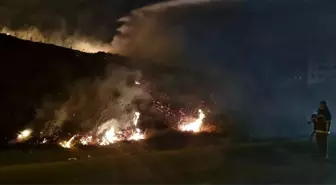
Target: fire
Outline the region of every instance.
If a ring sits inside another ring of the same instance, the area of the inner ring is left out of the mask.
[[[127,140],[140,140],[145,139],[144,133],[143,135],[140,130],[141,129],[136,128],[135,131],[135,133],[134,131],[130,137],[129,136]],[[140,119],[140,114],[139,112],[135,112],[135,115],[133,121],[134,126],[136,127],[138,123],[139,117]]]
[[[135,129],[137,130],[126,140],[140,140],[145,139],[145,137],[141,132],[139,129]]]
[[[18,141],[22,141],[26,140],[31,136],[32,132],[32,130],[30,129],[26,129],[22,131],[18,134],[17,139]]]
[[[145,139],[145,136],[137,127],[138,122],[140,117],[140,113],[135,111],[134,116],[132,122],[135,128],[132,129],[131,132],[125,131],[116,131],[115,126],[116,125],[118,125],[118,120],[114,119],[109,120],[99,126],[97,131],[96,134],[98,138],[98,139],[94,140],[92,136],[87,136],[80,138],[79,143],[83,145],[87,145],[95,143],[97,143],[100,145],[104,146],[115,143],[119,141],[128,140],[140,140]]]
[[[183,123],[179,126],[179,130],[187,132],[200,132],[201,130],[202,124],[203,126],[203,121],[205,117],[205,115],[201,109],[199,109],[198,112],[199,112],[199,116],[198,117],[195,121],[187,123]]]
[[[113,144],[120,141],[137,141],[141,140],[146,139],[145,134],[138,128],[138,124],[140,117],[140,112],[134,112],[133,118],[129,120],[130,126],[124,129],[120,129],[116,126],[124,125],[119,123],[121,122],[116,119],[111,119],[100,125],[97,130],[87,133],[83,135],[78,134],[74,135],[68,140],[60,141],[58,144],[64,148],[72,148],[75,144],[86,145],[99,145],[104,146],[108,145]],[[177,127],[180,131],[197,133],[205,130],[203,123],[205,115],[201,109],[199,109],[198,112],[199,113],[198,118],[194,118],[193,121],[181,121],[182,123]],[[27,129],[20,132],[17,137],[18,141],[29,139],[32,133],[32,129]],[[48,141],[45,137],[40,144],[44,144],[48,142]]]
[[[139,119],[140,117],[140,113],[139,112],[135,112],[134,118],[133,121],[134,126],[136,127]]]
[[[120,141],[120,138],[117,137],[115,131],[114,127],[112,125],[105,133],[102,138],[101,140],[103,140],[100,143],[100,145],[107,145],[115,143],[116,141]]]
[[[44,144],[48,142],[46,141],[48,141],[45,137],[41,143]]]
[[[92,38],[87,38],[77,35],[68,36],[64,39],[60,39],[64,36],[60,33],[56,32],[51,35],[47,35],[42,32],[38,29],[34,27],[31,27],[27,29],[17,30],[13,30],[9,28],[5,27],[0,27],[0,33],[8,35],[24,40],[29,40],[33,42],[38,42],[42,43],[51,44],[71,49],[88,53],[94,53],[101,52],[110,53],[114,53],[114,50],[110,44],[107,44],[96,40]]]
[[[104,123],[100,126],[99,125],[97,133],[96,135],[101,137],[98,141],[99,145],[108,145],[114,143],[120,139],[116,136],[114,125],[118,124],[118,121],[114,119],[112,119]]]
[[[71,148],[73,145],[72,141],[75,139],[76,135],[75,135],[71,137],[72,138],[67,141],[63,141],[59,143],[63,148]]]
[[[86,136],[88,137],[83,137],[78,141],[83,145],[88,145],[92,143],[93,141],[93,137],[91,136]]]

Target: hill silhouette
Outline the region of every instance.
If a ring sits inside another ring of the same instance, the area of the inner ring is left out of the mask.
[[[117,65],[121,65],[125,64],[126,58],[120,56],[107,54],[103,53],[91,54],[84,53],[52,45],[48,45],[44,44],[21,40],[7,35],[0,35],[0,55],[2,66],[0,69],[0,83],[1,89],[0,101],[2,106],[0,107],[1,123],[2,121],[0,135],[6,135],[10,131],[14,132],[15,129],[26,124],[35,116],[35,109],[41,102],[42,97],[47,96],[55,98],[61,98],[65,96],[67,86],[77,80],[83,78],[92,78],[104,74],[105,67],[109,63],[114,63]]]
[[[45,99],[56,101],[66,101],[69,97],[69,86],[74,84],[83,79],[92,80],[102,77],[106,74],[106,67],[111,65],[119,67],[124,67],[128,69],[135,69],[139,70],[143,73],[143,77],[151,83],[156,90],[151,92],[152,97],[158,100],[162,100],[163,104],[169,105],[178,109],[186,102],[193,107],[190,101],[197,105],[201,99],[196,97],[202,89],[193,87],[197,87],[199,83],[202,83],[203,76],[180,66],[165,65],[165,64],[148,61],[142,61],[111,54],[103,53],[90,54],[77,51],[52,45],[27,41],[4,35],[0,35],[0,56],[2,63],[0,70],[0,85],[2,90],[0,96],[1,107],[0,112],[1,125],[0,134],[6,137],[12,138],[14,134],[25,126],[35,118],[37,109]],[[166,93],[173,98],[166,99],[162,93]],[[189,95],[188,99],[185,95]]]

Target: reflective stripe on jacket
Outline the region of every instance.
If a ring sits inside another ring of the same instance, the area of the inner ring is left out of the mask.
[[[325,131],[321,130],[315,130],[315,133],[319,133],[328,134],[329,136],[330,132]]]

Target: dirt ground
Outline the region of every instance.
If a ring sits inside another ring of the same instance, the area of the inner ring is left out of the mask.
[[[136,149],[137,144],[126,146],[118,146],[114,148],[97,149],[49,150],[16,151],[12,150],[0,153],[0,183],[45,183],[49,184],[62,183],[125,183],[129,184],[140,183],[168,183],[172,184],[183,183],[208,184],[227,183],[234,184],[238,183],[261,184],[327,184],[336,183],[336,178],[332,176],[336,168],[334,160],[336,156],[336,144],[334,147],[335,138],[331,138],[329,154],[330,160],[326,161],[313,157],[313,150],[312,145],[308,140],[275,142],[241,143],[225,143],[207,146],[186,147],[182,149],[144,151],[142,146]]]

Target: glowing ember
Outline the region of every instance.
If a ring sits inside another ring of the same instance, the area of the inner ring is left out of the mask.
[[[31,129],[28,129],[21,131],[19,135],[18,133],[17,139],[18,141],[22,141],[26,140],[31,136],[32,132],[32,130]]]
[[[67,141],[63,141],[59,143],[63,148],[71,148],[73,145],[72,141],[73,141],[76,136],[75,134],[72,138]]]
[[[203,122],[203,120],[205,117],[205,115],[201,109],[199,109],[199,115],[197,119],[195,121],[187,123],[183,123],[179,126],[179,130],[187,132],[200,132]]]
[[[43,144],[47,143],[47,139],[45,137],[41,143]]]
[[[78,143],[82,145],[109,145],[117,142],[126,140],[131,141],[136,141],[140,140],[145,139],[145,136],[137,126],[139,121],[140,116],[140,112],[135,112],[133,119],[129,120],[132,126],[127,128],[123,130],[116,130],[116,126],[121,125],[119,121],[115,119],[111,119],[104,123],[99,126],[97,130],[93,133],[91,132],[84,135],[73,135],[69,140],[65,140],[57,143],[64,148],[71,148]],[[17,140],[21,141],[29,138],[32,132],[33,131],[29,129],[27,129],[18,134]],[[44,144],[48,142],[48,138],[44,138],[43,141],[38,142],[41,144]]]

